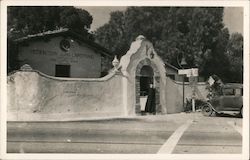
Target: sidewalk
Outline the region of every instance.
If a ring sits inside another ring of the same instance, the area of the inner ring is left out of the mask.
[[[169,122],[180,123],[184,123],[190,120],[194,122],[195,123],[201,120],[205,123],[224,123],[225,119],[225,117],[216,116],[212,117],[207,117],[203,116],[201,112],[190,112],[188,113],[184,112],[180,112],[182,113],[167,114],[163,115],[146,115],[126,116],[119,116],[99,117],[87,117],[71,119],[67,119],[50,121],[8,121],[8,123],[16,123],[35,122],[39,123],[48,122],[48,123],[53,122],[88,122],[95,121],[99,122],[110,121],[135,121],[154,122]],[[231,123],[232,124],[236,126],[242,127],[242,118],[226,117]]]

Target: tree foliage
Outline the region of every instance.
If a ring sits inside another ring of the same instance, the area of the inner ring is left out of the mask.
[[[87,11],[69,6],[67,7],[43,6],[45,7],[37,6],[27,6],[23,7],[21,6],[15,7],[17,6],[13,6],[7,8],[8,16],[7,20],[8,38],[16,38],[28,35],[29,34],[33,34],[40,33],[45,31],[58,29],[62,27],[66,27],[75,30],[79,32],[87,33],[88,28],[89,29],[93,19],[91,15]]]
[[[128,7],[125,12],[118,11],[111,13],[110,21],[96,31],[96,40],[102,45],[109,49],[115,54],[121,56],[125,54],[133,40],[139,35],[143,35],[154,44],[154,48],[164,61],[170,63],[179,68],[177,61],[180,61],[181,57],[184,55],[188,63],[188,67],[198,67],[201,76],[208,77],[213,74],[216,74],[224,80],[225,82],[230,80],[230,76],[228,74],[230,69],[229,60],[225,54],[230,35],[228,29],[224,27],[223,20],[223,8],[221,7],[208,8],[202,7]]]
[[[230,37],[227,47],[227,51],[226,53],[228,60],[229,58],[230,72],[230,80],[233,82],[243,82],[243,38],[242,34],[237,33],[233,33]]]

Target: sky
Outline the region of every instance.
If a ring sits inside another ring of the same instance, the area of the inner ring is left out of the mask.
[[[122,7],[111,7],[107,6],[97,7],[88,6],[90,7],[78,7],[86,10],[93,16],[93,21],[91,25],[91,30],[93,31],[97,29],[99,27],[103,25],[109,21],[110,17],[110,13],[114,11],[124,11],[126,10],[126,6]]]
[[[99,7],[87,6],[89,7],[83,6],[85,7],[80,7],[78,8],[82,8],[88,11],[93,17],[93,21],[91,26],[91,30],[93,31],[95,30],[106,23],[108,23],[110,17],[110,13],[113,11],[117,11],[117,10],[121,11],[125,11],[126,10],[126,6],[112,7],[106,6]],[[229,30],[230,33],[237,32],[244,34],[243,33],[243,8],[237,7],[226,7],[224,10],[224,18],[223,20],[225,25]]]
[[[243,33],[243,8],[237,7],[231,7],[229,8],[225,8],[224,13],[224,22],[227,28],[228,26],[230,33],[237,32],[244,34]]]

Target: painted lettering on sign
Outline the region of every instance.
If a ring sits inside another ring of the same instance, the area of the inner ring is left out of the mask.
[[[92,55],[85,54],[79,53],[75,53],[74,56],[77,57],[82,58],[86,58],[93,59],[95,57]]]
[[[57,52],[44,50],[34,49],[31,51],[32,54],[39,55],[53,56],[56,56],[57,54]]]
[[[71,53],[69,52],[61,54],[58,55],[58,53],[54,51],[44,50],[37,49],[33,49],[32,48],[31,53],[35,55],[50,56],[58,56],[68,58],[68,57],[75,58],[81,58],[94,59],[94,55],[79,53]]]

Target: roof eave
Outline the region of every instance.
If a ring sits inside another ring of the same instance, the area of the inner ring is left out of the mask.
[[[105,48],[101,46],[95,42],[91,42],[87,40],[86,39],[75,32],[67,28],[62,28],[62,29],[54,31],[49,31],[32,35],[30,35],[20,38],[14,40],[15,43],[22,43],[26,41],[30,40],[34,38],[40,38],[45,36],[49,36],[61,34],[69,33],[69,35],[78,39],[81,41],[82,41],[90,46],[90,47],[97,48],[100,52],[102,54],[109,57],[113,57],[111,56],[114,55]]]

